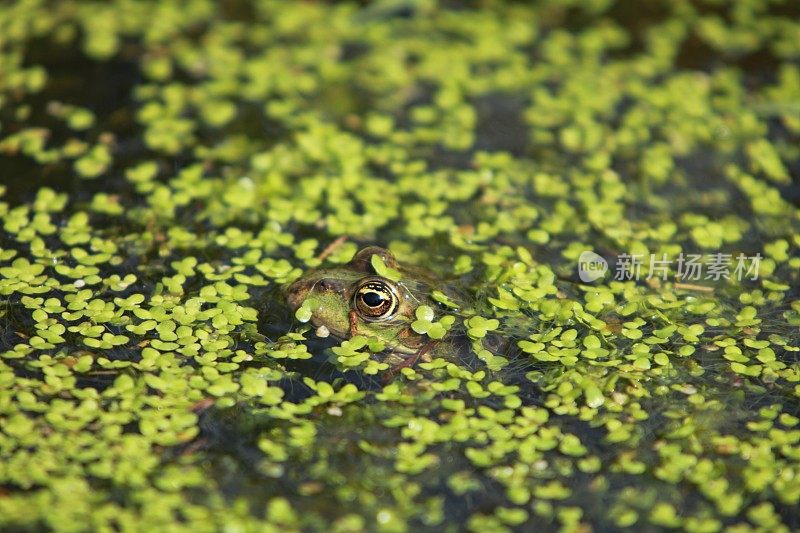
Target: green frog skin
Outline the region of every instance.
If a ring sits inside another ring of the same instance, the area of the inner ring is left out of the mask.
[[[388,351],[400,355],[413,362],[421,357],[426,359],[434,343],[427,336],[416,333],[410,326],[415,319],[415,310],[422,304],[437,310],[437,305],[430,297],[431,291],[437,288],[437,280],[421,269],[400,265],[389,250],[374,245],[360,249],[349,263],[338,267],[311,269],[287,288],[287,303],[294,313],[306,301],[310,302],[312,325],[341,339],[348,339],[358,334],[382,342]],[[372,265],[372,255],[378,255],[386,266],[399,272],[401,276],[398,282],[378,275]]]

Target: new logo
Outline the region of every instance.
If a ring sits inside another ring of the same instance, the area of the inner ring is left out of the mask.
[[[603,277],[608,269],[608,263],[603,257],[591,251],[583,251],[579,257],[578,264],[578,272],[580,279],[584,282],[592,282]]]

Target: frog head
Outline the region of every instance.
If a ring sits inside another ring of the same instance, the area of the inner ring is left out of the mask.
[[[341,339],[347,339],[356,335],[362,335],[383,342],[387,349],[400,353],[416,353],[425,342],[424,336],[413,331],[410,326],[416,309],[419,305],[430,304],[430,281],[424,274],[415,274],[413,270],[402,267],[389,250],[373,245],[360,250],[348,264],[339,267],[311,269],[287,288],[287,302],[292,311],[296,311],[306,302],[311,311],[310,322],[324,334],[329,333]],[[374,254],[378,256],[385,266],[402,274],[397,282],[377,274],[372,263]]]

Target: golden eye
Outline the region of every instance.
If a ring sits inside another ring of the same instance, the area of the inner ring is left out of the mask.
[[[356,288],[353,299],[354,306],[359,315],[365,320],[370,321],[385,321],[391,319],[396,314],[400,304],[400,300],[395,286],[382,278],[367,278],[359,283]]]

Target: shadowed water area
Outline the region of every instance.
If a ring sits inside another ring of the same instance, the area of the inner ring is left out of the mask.
[[[621,1],[452,2],[431,0],[362,2],[180,1],[32,1],[0,4],[0,530],[553,531],[722,531],[787,531],[800,529],[800,30],[800,9],[794,1]],[[367,277],[379,294],[404,301],[384,316],[356,300]],[[605,277],[586,279],[586,256],[607,262]],[[391,250],[352,262],[357,251],[372,244]],[[696,257],[696,276],[686,275],[688,257]]]

